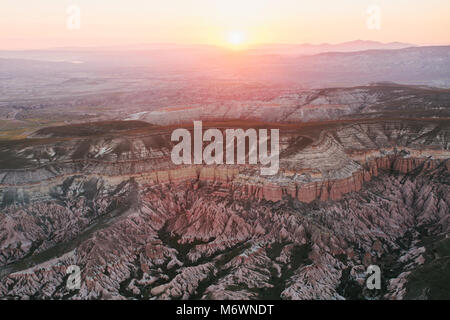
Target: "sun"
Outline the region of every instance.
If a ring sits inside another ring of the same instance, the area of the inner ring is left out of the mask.
[[[231,45],[236,47],[242,45],[245,41],[245,36],[243,32],[237,31],[233,31],[228,33],[228,43]]]

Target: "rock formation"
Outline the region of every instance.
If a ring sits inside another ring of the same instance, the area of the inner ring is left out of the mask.
[[[449,168],[449,125],[441,120],[416,121],[394,120],[355,120],[329,124],[283,125],[280,131],[280,170],[276,176],[260,176],[258,165],[176,166],[170,162],[170,128],[152,127],[125,134],[109,134],[67,139],[47,131],[47,138],[25,140],[14,145],[1,144],[0,151],[12,164],[0,170],[0,297],[15,299],[53,298],[58,299],[192,299],[196,298],[211,299],[329,299],[362,298],[395,299],[420,297],[427,291],[432,298],[439,294],[439,287],[431,283],[424,289],[417,280],[423,270],[435,270],[448,256],[448,236],[450,227]],[[383,289],[374,293],[364,286],[368,264],[378,264],[383,272]],[[81,288],[72,292],[65,288],[66,270],[70,264],[81,267]],[[236,127],[236,123],[221,123],[220,128]]]

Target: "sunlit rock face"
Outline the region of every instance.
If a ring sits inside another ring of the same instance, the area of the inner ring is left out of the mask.
[[[448,263],[449,199],[449,123],[441,120],[413,121],[348,120],[350,121],[301,125],[283,125],[280,129],[280,171],[274,176],[260,176],[259,165],[173,165],[170,160],[170,128],[152,127],[126,132],[62,138],[58,132],[45,131],[45,139],[1,145],[3,168],[0,172],[0,298],[109,299],[264,299],[339,299],[372,297],[379,299],[436,298],[445,293],[439,290],[436,278],[449,276],[439,273]],[[378,264],[383,272],[381,291],[373,292],[365,287],[366,269],[369,264]],[[81,289],[73,291],[66,290],[66,269],[70,264],[81,267]],[[243,127],[243,122],[225,122],[218,125],[221,129]],[[425,272],[429,282],[420,281]]]
[[[228,120],[261,121],[275,123],[304,123],[314,121],[323,121],[378,117],[382,115],[387,115],[391,118],[436,117],[450,117],[448,103],[450,96],[449,90],[435,90],[431,88],[423,87],[405,86],[393,84],[378,84],[371,86],[363,86],[348,88],[325,88],[310,90],[291,90],[273,97],[261,98],[265,95],[264,91],[259,93],[257,98],[251,101],[241,101],[239,93],[231,99],[221,100],[212,106],[208,103],[198,103],[187,107],[179,106],[172,108],[160,108],[156,110],[139,113],[136,118],[158,125],[183,124],[197,120]]]

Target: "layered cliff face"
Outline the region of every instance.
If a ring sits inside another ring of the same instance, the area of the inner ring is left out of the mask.
[[[207,101],[210,103],[192,103],[187,107],[179,106],[171,108],[159,108],[153,111],[145,111],[134,115],[136,119],[140,119],[156,125],[182,124],[190,121],[201,120],[207,121],[220,119],[227,120],[233,120],[238,119],[250,121],[263,121],[275,123],[293,123],[317,121],[337,120],[386,116],[405,118],[418,117],[448,117],[450,114],[448,109],[449,91],[420,86],[408,86],[393,84],[381,83],[370,86],[362,86],[347,88],[326,88],[310,90],[290,90],[274,96],[260,99],[264,94],[260,93],[255,101],[246,101],[242,99],[243,94],[237,94],[231,99],[224,99],[219,102]],[[263,90],[270,94],[270,89]]]
[[[396,120],[384,121],[368,120],[280,126],[280,170],[276,176],[260,176],[258,165],[176,166],[170,162],[170,127],[140,127],[129,132],[90,134],[80,137],[72,137],[47,130],[44,138],[0,146],[3,169],[0,173],[1,196],[0,237],[0,296],[10,298],[156,298],[160,299],[191,298],[283,298],[287,299],[360,298],[371,296],[378,298],[436,297],[444,292],[432,282],[420,283],[420,272],[440,270],[447,259],[449,220],[449,124],[443,120],[414,121]],[[375,292],[365,289],[365,269],[371,263],[381,266],[383,283],[382,290]],[[66,267],[73,264],[80,266],[82,273],[81,290],[70,292],[65,288]],[[210,124],[215,127],[244,127],[242,122]]]

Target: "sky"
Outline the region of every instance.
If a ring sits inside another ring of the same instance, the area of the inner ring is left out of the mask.
[[[397,41],[418,44],[450,44],[450,0],[444,0],[243,0],[38,0],[0,0],[0,49],[26,49],[60,47],[123,45],[146,43],[208,44],[226,47],[247,47],[262,43],[335,43],[360,39],[387,42]]]

